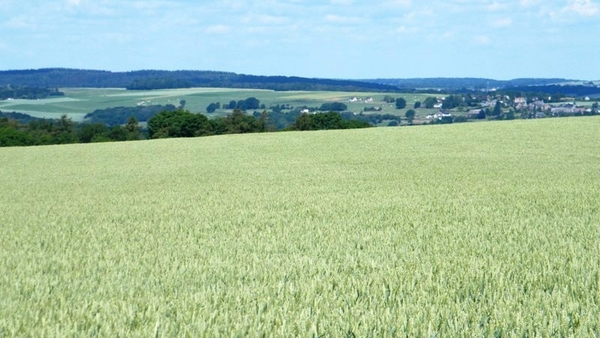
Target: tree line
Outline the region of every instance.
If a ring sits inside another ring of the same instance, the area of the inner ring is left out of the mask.
[[[109,127],[104,124],[98,123],[91,124],[85,123],[78,124],[74,122],[64,114],[60,119],[33,119],[28,123],[20,123],[19,121],[5,117],[0,118],[0,147],[15,146],[27,146],[61,144],[80,143],[103,142],[118,141],[139,140],[145,138],[134,117],[130,118],[127,124],[120,126]]]
[[[53,96],[64,96],[64,93],[60,91],[56,88],[45,88],[22,86],[11,85],[8,85],[0,87],[0,100],[15,99],[41,99]]]
[[[182,137],[195,137],[216,135],[269,132],[276,131],[273,117],[266,110],[259,114],[247,115],[241,109],[236,109],[225,117],[208,118],[205,114],[198,114],[179,108],[179,109],[162,111],[152,117],[148,121],[146,130],[142,130],[137,119],[132,115],[125,124],[111,127],[104,123],[75,123],[65,115],[58,119],[32,119],[27,124],[5,116],[0,118],[0,147],[103,142]],[[345,118],[337,111],[327,113],[305,114],[297,115],[296,121],[282,130],[313,130],[364,128],[372,126],[368,122]]]
[[[110,127],[126,124],[131,117],[133,117],[140,122],[146,122],[152,118],[153,116],[162,111],[174,111],[179,108],[174,105],[168,104],[166,105],[152,105],[146,106],[142,105],[134,107],[117,107],[102,109],[98,109],[88,114],[86,114],[84,118],[86,122],[104,124]],[[179,106],[183,108],[182,105]]]

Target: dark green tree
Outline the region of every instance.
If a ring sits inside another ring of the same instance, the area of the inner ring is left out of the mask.
[[[56,122],[56,128],[53,134],[53,144],[60,144],[77,143],[77,136],[74,130],[75,123],[69,118],[65,115],[62,115],[60,119]]]
[[[442,109],[451,109],[462,106],[464,103],[462,96],[458,95],[451,95],[447,97],[446,97],[442,104]]]
[[[227,133],[233,134],[244,133],[249,133],[263,131],[258,120],[252,116],[246,115],[243,111],[239,109],[235,109],[233,113],[229,114],[225,119],[226,129],[227,127]]]
[[[128,134],[126,128],[125,128],[121,126],[117,126],[110,128],[110,129],[107,135],[108,139],[112,140],[113,141],[126,141],[127,139]]]
[[[221,117],[216,117],[218,118],[210,119],[209,122],[209,128],[208,128],[210,132],[209,135],[222,135],[227,133],[228,131],[227,126],[225,120],[225,118]]]
[[[143,136],[137,120],[134,116],[131,116],[125,126],[126,134],[126,140],[139,140],[143,139]]]
[[[414,116],[415,118],[416,112],[412,109],[408,109],[410,110],[406,111],[405,116],[409,124],[413,124]]]
[[[368,122],[355,119],[351,120],[344,120],[339,112],[330,112],[328,113],[324,113],[308,114],[304,113],[298,116],[295,123],[290,128],[294,130],[327,130],[340,129],[363,128],[372,126]]]
[[[20,130],[20,125],[16,121],[5,118],[0,118],[0,147],[21,146],[26,146],[34,144],[34,141],[31,136],[28,132],[24,130]]]
[[[254,97],[251,97],[244,100],[245,109],[247,110],[258,109],[260,108],[260,100]]]
[[[426,109],[430,109],[434,108],[434,105],[437,104],[437,98],[433,97],[428,97],[424,100],[423,105],[424,105]]]
[[[177,110],[175,111],[167,111],[159,113],[152,117],[148,122],[148,132],[150,138],[181,137],[191,137],[205,135],[210,133],[208,119],[203,114],[194,114],[188,111],[182,110]]]
[[[304,113],[297,117],[295,124],[294,122],[293,127],[293,129],[301,131],[311,130],[315,129],[313,127],[312,120],[310,115],[306,113]]]
[[[496,100],[496,103],[493,110],[491,115],[494,116],[501,116],[503,111],[502,112],[502,107],[500,101],[501,100]]]
[[[218,109],[220,109],[220,103],[218,102],[216,103],[210,103],[207,107],[206,109],[207,113],[213,113]]]
[[[93,141],[95,137],[98,137],[98,135],[106,135],[109,130],[107,126],[103,124],[99,123],[95,123],[91,124],[89,123],[85,123],[79,128],[78,133],[78,139],[80,143],[89,143]]]
[[[336,112],[331,112],[327,113],[321,113],[315,114],[310,117],[312,117],[313,125],[315,129],[323,130],[336,129],[344,129],[343,125],[343,121],[341,115]]]
[[[343,103],[339,102],[333,102],[329,103],[323,103],[319,109],[320,111],[339,112],[346,111],[347,109],[347,105]]]
[[[403,98],[397,98],[395,102],[396,108],[397,109],[404,109],[406,106],[406,100]]]
[[[485,119],[487,115],[485,110],[481,109],[478,114],[477,117],[477,119]],[[489,109],[488,110],[489,112]]]

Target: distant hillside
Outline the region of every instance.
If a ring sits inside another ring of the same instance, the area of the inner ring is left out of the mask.
[[[419,91],[423,92],[439,90],[449,92],[472,90],[512,89],[523,91],[561,92],[567,95],[588,95],[595,96],[600,95],[600,88],[592,83],[586,83],[582,81],[557,78],[543,79],[531,78],[515,79],[506,81],[480,78],[425,78],[348,80],[277,76],[263,76],[240,74],[229,72],[181,70],[180,71],[144,70],[125,72],[118,72],[57,68],[0,71],[0,86],[17,86],[37,88],[83,87],[94,88],[126,88],[130,90],[142,90],[205,87],[267,89],[279,91],[301,90],[310,91],[402,92]]]
[[[532,92],[545,93],[553,95],[558,94],[562,94],[567,96],[580,97],[585,97],[585,96],[597,98],[600,97],[600,87],[593,85],[537,85],[535,86],[523,86],[509,87],[505,88],[512,91],[525,92]]]
[[[532,93],[549,95],[561,94],[565,96],[600,98],[600,87],[597,83],[557,78],[527,78],[508,80],[505,81],[481,78],[414,78],[412,79],[383,79],[363,80],[370,82],[394,86],[399,88],[403,91],[430,92],[435,92],[440,91],[448,93],[495,90],[509,90],[515,92]]]
[[[558,78],[543,79],[535,78],[527,78],[508,80],[507,81],[481,78],[411,78],[407,79],[368,79],[363,81],[374,83],[389,85],[402,88],[419,89],[430,89],[453,90],[467,89],[472,90],[482,90],[496,88],[535,86],[540,86],[556,84],[561,84],[569,82],[578,81]]]
[[[358,91],[394,92],[399,90],[395,86],[377,83],[359,81],[324,79],[278,76],[260,76],[211,71],[172,71],[146,70],[126,72],[118,72],[55,68],[47,68],[49,69],[0,71],[0,85],[15,85],[45,88],[72,87],[126,88],[133,90],[141,90],[175,88],[206,87],[268,89],[281,91],[298,90]]]
[[[0,119],[5,118],[10,120],[14,120],[19,123],[23,124],[27,124],[33,121],[40,120],[39,118],[33,117],[27,114],[20,113],[16,112],[4,112],[0,111]]]

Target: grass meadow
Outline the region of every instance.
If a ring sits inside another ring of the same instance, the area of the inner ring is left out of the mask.
[[[208,104],[219,102],[225,105],[232,100],[238,101],[252,96],[257,98],[268,107],[272,105],[287,104],[297,107],[303,106],[314,107],[320,107],[322,103],[335,101],[342,102],[348,105],[349,110],[359,113],[366,107],[379,107],[383,109],[382,114],[404,114],[405,110],[396,110],[394,104],[387,104],[383,102],[383,96],[388,95],[405,98],[407,102],[407,109],[412,107],[415,101],[421,101],[432,95],[418,94],[394,94],[316,91],[292,91],[278,92],[270,90],[214,88],[198,88],[144,91],[130,91],[123,89],[73,88],[62,88],[65,97],[43,99],[39,100],[22,100],[0,101],[0,110],[4,112],[16,111],[40,118],[60,118],[64,113],[74,121],[82,121],[85,115],[97,109],[104,109],[114,107],[133,107],[138,104],[155,105],[161,105],[172,104],[178,107],[181,99],[186,101],[185,109],[196,113],[200,112],[205,113]],[[370,103],[358,102],[354,103],[348,102],[354,96],[362,99],[373,96],[374,102]],[[228,111],[217,111],[216,115],[225,115]]]
[[[515,337],[556,336],[596,337],[600,335],[600,119],[592,117],[356,130],[231,135],[201,138],[0,149],[0,337],[100,337],[299,336]]]

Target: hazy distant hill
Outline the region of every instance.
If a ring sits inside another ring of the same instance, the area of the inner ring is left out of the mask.
[[[394,86],[400,88],[404,91],[436,92],[441,91],[447,93],[469,91],[506,90],[515,92],[547,94],[553,95],[559,93],[566,96],[600,98],[600,86],[596,83],[577,80],[573,80],[558,78],[525,78],[509,80],[498,80],[482,78],[413,78],[411,79],[377,79],[363,80],[370,82]]]
[[[575,80],[570,80],[558,78],[543,79],[535,78],[527,78],[508,80],[507,81],[482,78],[411,78],[407,79],[368,79],[363,81],[388,85],[402,88],[421,89],[431,89],[454,90],[464,89],[475,90],[480,90],[498,88],[532,86],[541,86],[555,84],[562,84],[570,82],[582,82]]]
[[[147,70],[119,72],[57,68],[0,71],[0,86],[12,85],[39,88],[81,87],[124,88],[135,90],[169,89],[174,88],[207,87],[263,89],[282,91],[296,90],[315,91],[399,92],[420,91],[424,92],[441,90],[447,92],[470,90],[508,89],[529,92],[560,93],[579,96],[587,95],[596,96],[600,95],[600,88],[592,83],[586,83],[582,81],[557,78],[543,79],[531,78],[515,79],[506,81],[480,78],[429,78],[352,80],[326,79],[280,76],[258,76],[215,71],[197,71],[183,70],[179,71]]]
[[[173,71],[147,70],[123,72],[53,68],[49,69],[0,71],[0,85],[15,85],[52,88],[59,87],[115,87],[139,90],[198,87],[250,88],[257,89],[288,90],[329,90],[352,91],[369,91],[390,92],[399,90],[394,86],[383,84],[359,81],[277,76],[260,76],[211,71]]]

